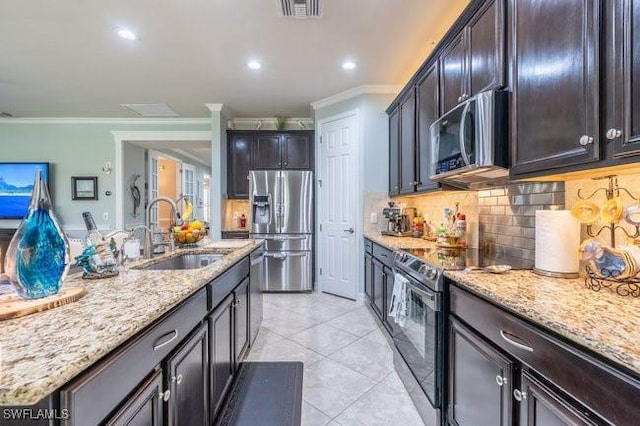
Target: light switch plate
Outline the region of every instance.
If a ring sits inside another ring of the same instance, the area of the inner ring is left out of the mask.
[[[370,214],[370,223],[372,224],[376,224],[378,221],[378,214],[375,212],[374,212]]]

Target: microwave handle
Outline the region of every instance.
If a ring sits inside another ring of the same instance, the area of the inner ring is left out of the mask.
[[[459,138],[461,154],[466,166],[470,166],[470,163],[468,155],[466,151],[465,144],[465,136],[466,118],[468,113],[471,106],[471,100],[465,106],[462,113],[461,117],[460,126],[460,133]]]

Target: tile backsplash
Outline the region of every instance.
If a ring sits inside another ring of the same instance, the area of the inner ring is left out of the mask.
[[[479,236],[480,248],[484,251],[521,259],[525,267],[533,267],[535,256],[535,210],[554,210],[565,209],[565,182],[559,182],[511,183],[503,188],[487,189],[478,192],[479,212]]]
[[[248,200],[241,200],[227,199],[223,201],[223,229],[233,229],[239,227],[238,223],[234,219],[234,215],[240,216],[244,214],[248,221],[249,215],[249,204]]]

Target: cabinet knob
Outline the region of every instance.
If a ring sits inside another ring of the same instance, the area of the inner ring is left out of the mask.
[[[611,128],[606,133],[606,138],[609,140],[613,140],[622,136],[622,131],[617,129]]]
[[[587,135],[584,135],[580,137],[579,142],[581,146],[585,146],[593,143],[594,142],[594,138]]]
[[[175,376],[172,377],[172,382],[174,382],[178,384],[178,385],[182,382],[183,378],[182,374],[179,374],[177,377]]]
[[[284,166],[287,166],[288,164],[288,162],[284,162]]]
[[[161,392],[159,394],[159,398],[165,402],[169,401],[171,395],[171,391],[169,390],[165,390],[167,391]]]
[[[497,385],[501,387],[506,384],[508,383],[508,378],[497,375],[496,377],[496,381]]]
[[[278,166],[282,166],[282,162],[278,162]]]
[[[527,397],[527,393],[525,392],[520,391],[519,389],[515,389],[513,392],[513,395],[516,400],[516,401],[521,402],[521,401],[526,399]]]
[[[457,100],[458,102],[462,102],[463,98],[462,96],[459,96]]]

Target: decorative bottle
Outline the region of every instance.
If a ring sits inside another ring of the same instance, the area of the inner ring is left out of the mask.
[[[38,170],[35,177],[30,204],[25,216],[9,244],[5,258],[5,272],[16,289],[18,296],[23,299],[35,299],[53,295],[57,293],[70,267],[70,253],[69,244],[52,209],[50,196],[42,172]]]
[[[98,230],[94,219],[91,213],[87,211],[82,213],[86,228],[88,229],[87,242],[88,246],[93,246],[96,253],[91,259],[94,264],[93,265],[97,273],[108,273],[110,274],[117,273],[117,262],[106,240]]]

